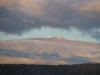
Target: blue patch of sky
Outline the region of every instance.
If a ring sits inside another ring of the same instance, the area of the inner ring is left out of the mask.
[[[95,42],[99,42],[95,39],[97,38],[94,38],[87,33],[86,33],[83,35],[84,34],[76,29],[72,28],[70,30],[66,30],[58,28],[43,27],[40,28],[42,29],[32,29],[28,31],[23,32],[21,35],[17,34],[8,34],[4,32],[0,32],[0,40],[6,40],[19,39],[30,38],[45,37],[49,37],[47,36],[51,37],[55,37],[60,36],[64,37],[69,40],[78,40],[82,41]]]

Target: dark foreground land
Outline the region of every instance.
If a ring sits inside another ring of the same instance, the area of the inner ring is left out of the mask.
[[[100,64],[84,64],[70,65],[31,65],[19,64],[21,65],[17,64],[9,65],[11,64],[6,64],[4,65],[0,65],[0,75],[100,75]]]

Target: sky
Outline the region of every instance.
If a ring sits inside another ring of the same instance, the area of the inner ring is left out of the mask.
[[[48,37],[62,36],[69,40],[77,40],[93,42],[100,42],[100,4],[100,0],[0,0],[0,40],[7,40],[18,39],[29,38],[44,37]]]
[[[46,64],[68,64],[96,62],[100,62],[100,44],[96,44],[100,42],[100,0],[0,0],[0,63],[27,63]],[[57,36],[65,37],[61,39],[57,38],[52,38],[53,37],[59,37]],[[45,38],[45,40],[40,40],[37,38]],[[46,41],[46,38],[53,40],[51,41]],[[35,38],[35,40],[31,39],[24,39],[27,38]],[[85,42],[80,42],[82,41],[87,41]],[[4,40],[8,40],[9,41],[4,41]],[[47,38],[47,37],[51,37],[51,38]],[[59,41],[63,41],[63,43],[61,42]]]

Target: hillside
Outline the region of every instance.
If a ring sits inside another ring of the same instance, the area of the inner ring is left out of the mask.
[[[0,65],[0,75],[100,75],[100,64],[84,64],[70,65],[31,65],[33,64],[27,65],[23,64],[22,66],[22,64],[18,65],[19,64],[15,64],[9,65],[11,64],[8,64],[4,65]]]

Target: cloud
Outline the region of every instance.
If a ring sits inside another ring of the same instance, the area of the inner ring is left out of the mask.
[[[38,53],[38,51],[35,53],[31,52],[27,52],[19,50],[12,50],[8,49],[0,48],[0,61],[1,59],[0,63],[4,64],[5,62],[6,64],[11,63],[11,64],[18,63],[18,64],[21,63],[19,64],[24,63],[31,64],[29,63],[34,64],[68,64],[83,63],[89,63],[90,62],[91,63],[96,62],[94,60],[87,57],[81,56],[76,56],[78,55],[74,56],[69,56],[68,58],[64,57],[63,57],[56,52],[54,53],[55,52],[51,53],[43,52],[42,53]],[[26,61],[27,60],[29,61]]]
[[[0,56],[6,56],[10,57],[14,57],[18,58],[16,57],[21,58],[19,57],[28,58],[32,58],[30,54],[28,53],[16,50],[12,50],[0,48]]]
[[[70,62],[66,62],[62,60],[48,59],[33,59],[35,60],[26,58],[21,58],[11,57],[13,58],[4,56],[2,57],[0,57],[0,64],[20,64],[18,63],[23,64],[47,64],[51,65],[49,64],[54,65],[54,63],[57,64],[68,64]]]
[[[38,28],[41,28],[43,26],[47,26],[55,28],[61,28],[67,30],[72,28],[72,27],[77,29],[84,33],[87,33],[91,35],[92,36],[94,36],[90,34],[92,33],[95,28],[96,30],[96,26],[97,24],[99,30],[100,28],[100,20],[99,22],[100,16],[100,8],[99,10],[100,1],[98,0],[91,0],[93,1],[87,0],[62,0],[28,0],[9,0],[9,2],[5,0],[0,0],[0,31],[3,31],[9,33],[14,33],[19,34],[27,30]]]
[[[33,19],[30,17],[26,16],[22,13],[21,12],[17,12],[17,10],[11,11],[13,12],[9,11],[9,9],[2,7],[0,7],[0,13],[1,11],[0,18],[0,31],[4,31],[8,33],[21,33],[26,30],[28,30],[32,28],[40,28],[39,24],[38,26],[37,24],[38,20],[37,19],[33,17]]]
[[[5,6],[6,7],[11,6],[15,3],[16,3],[17,0],[8,0],[10,1],[6,0],[0,0],[0,6]]]
[[[91,63],[95,62],[90,59],[86,57],[76,56],[72,56],[69,58],[64,60],[75,63],[90,63],[93,62]]]
[[[18,9],[20,10],[18,11],[22,11],[24,13],[29,13],[28,16],[29,14],[34,15],[38,15],[38,16],[42,14],[44,4],[45,4],[44,0],[28,0],[30,1],[24,0],[19,1],[21,0],[11,0],[7,1],[5,0],[1,0],[0,2],[0,6],[7,7],[5,8],[11,9],[12,9],[12,10],[17,8]]]
[[[42,63],[46,64],[44,63],[53,64],[59,64],[70,63],[68,64],[76,63],[80,63],[85,62],[83,63],[94,62],[98,62],[100,61],[99,56],[100,58],[100,50],[99,52],[100,48],[100,44],[92,43],[83,42],[75,41],[67,41],[67,42],[62,44],[61,42],[55,42],[42,40],[36,39],[38,40],[34,39],[36,40],[28,39],[24,39],[26,40],[14,40],[4,41],[0,42],[0,60],[3,60],[1,61],[0,62],[1,63],[6,63],[4,62],[13,63],[39,63],[43,64]],[[22,61],[25,59],[26,59],[30,61],[30,62],[25,61],[25,62]],[[20,58],[24,58],[22,60],[18,61]],[[8,60],[6,60],[5,56],[6,58],[7,56]],[[14,58],[16,59],[13,59]],[[12,61],[9,61],[10,60]]]

